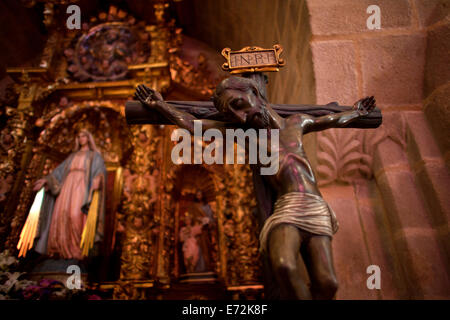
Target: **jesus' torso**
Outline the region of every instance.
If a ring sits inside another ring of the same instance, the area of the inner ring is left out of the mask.
[[[307,119],[304,115],[296,114],[285,119],[283,128],[279,129],[279,168],[277,173],[273,175],[266,175],[264,177],[278,193],[277,197],[290,192],[302,192],[315,194],[321,196],[316,184],[316,179],[310,163],[307,158],[306,152],[303,147],[303,136]],[[268,141],[267,146],[271,145]]]

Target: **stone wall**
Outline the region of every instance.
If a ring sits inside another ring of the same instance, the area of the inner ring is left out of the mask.
[[[440,1],[420,2],[420,22],[427,34],[427,43],[425,67],[424,90],[424,111],[438,142],[445,159],[446,164],[450,169],[450,100],[449,96],[450,88],[450,61],[449,57],[450,53],[450,2],[442,0]]]
[[[360,97],[374,95],[384,115],[384,124],[377,130],[332,130],[318,134],[318,171],[322,179],[324,195],[334,208],[341,222],[341,229],[334,239],[335,262],[340,283],[338,298],[450,298],[448,217],[450,213],[450,201],[446,196],[450,189],[450,177],[441,151],[448,150],[448,86],[448,67],[448,6],[442,1],[383,0],[377,1],[330,0],[322,1],[308,0],[313,35],[311,43],[316,83],[317,103],[327,103],[333,100],[345,105],[354,103]],[[381,267],[382,290],[369,291],[365,286],[365,268],[372,263]],[[381,30],[368,30],[366,26],[366,8],[374,3],[381,8]],[[334,153],[340,153],[330,165],[330,140]],[[429,127],[423,109],[431,122]]]

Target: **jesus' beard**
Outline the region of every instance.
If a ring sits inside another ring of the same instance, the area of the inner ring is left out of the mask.
[[[251,123],[261,128],[269,128],[270,124],[270,116],[268,111],[265,105],[261,105],[261,110],[251,118]]]

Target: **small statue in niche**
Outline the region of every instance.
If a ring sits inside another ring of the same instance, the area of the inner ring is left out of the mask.
[[[201,190],[197,190],[195,194],[194,201],[190,203],[188,207],[188,211],[193,215],[193,219],[198,221],[202,221],[202,226],[201,233],[197,236],[200,249],[200,257],[203,261],[204,267],[201,271],[214,271],[214,262],[213,255],[215,240],[216,240],[214,231],[215,229],[215,221],[211,207],[205,199],[203,192]]]
[[[183,243],[182,248],[184,265],[187,273],[200,272],[205,271],[204,261],[201,257],[201,249],[197,237],[202,233],[202,229],[203,225],[207,222],[206,218],[201,222],[197,220],[193,220],[189,212],[185,212],[184,215],[185,216],[184,220],[185,224],[180,230],[179,236],[182,243]]]

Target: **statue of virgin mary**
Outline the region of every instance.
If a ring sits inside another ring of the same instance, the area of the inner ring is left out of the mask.
[[[106,171],[104,161],[96,146],[92,135],[86,130],[81,130],[75,140],[75,150],[47,176],[36,181],[34,185],[34,192],[46,187],[34,238],[34,250],[41,254],[45,254],[53,258],[72,259],[82,260],[89,253],[89,249],[93,247],[93,243],[103,240],[105,199]],[[86,230],[91,232],[92,241],[89,246],[83,249],[82,243]],[[89,216],[96,217],[92,220]]]

